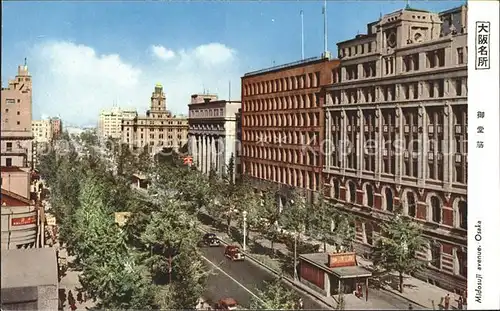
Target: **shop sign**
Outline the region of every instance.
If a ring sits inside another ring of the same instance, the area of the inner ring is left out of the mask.
[[[29,217],[13,218],[12,217],[11,224],[13,226],[22,226],[27,225],[36,224],[37,221],[36,216],[27,216]]]

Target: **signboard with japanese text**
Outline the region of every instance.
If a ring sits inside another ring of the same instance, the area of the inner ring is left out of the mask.
[[[29,217],[12,218],[11,221],[11,225],[14,226],[22,226],[27,225],[36,224],[37,220],[36,216],[27,216]]]

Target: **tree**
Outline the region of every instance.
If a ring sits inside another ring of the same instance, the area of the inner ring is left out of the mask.
[[[282,282],[281,278],[276,278],[270,282],[266,282],[264,291],[257,290],[257,295],[260,299],[254,298],[253,299],[251,304],[251,308],[255,310],[297,310],[298,306],[297,305],[300,297],[296,292],[291,289],[287,288]]]
[[[289,195],[289,196],[282,213],[282,221],[283,227],[287,230],[291,231],[294,235],[294,278],[297,278],[297,242],[301,242],[301,234],[304,230],[306,225],[310,220],[310,212],[307,206],[303,197],[299,196],[297,192],[293,188]]]
[[[265,221],[261,223],[263,227],[263,232],[266,232],[266,236],[270,239],[271,243],[271,249],[274,254],[274,244],[278,237],[278,230],[277,226],[281,216],[281,212],[279,207],[277,203],[276,194],[275,192],[271,191],[271,189],[267,189],[263,194],[262,199],[262,203],[261,207],[258,211],[258,215],[260,219],[264,219]]]
[[[153,163],[150,152],[149,151],[149,147],[146,145],[138,156],[136,160],[137,165],[136,166],[137,170],[141,173],[143,174],[147,174],[151,168],[153,164]]]
[[[333,216],[332,218],[334,227],[329,238],[327,239],[340,246],[341,246],[350,251],[354,250],[354,243],[356,235],[356,231],[354,223],[354,219],[352,215],[338,210],[339,209],[333,208]]]
[[[400,209],[399,207],[392,218],[388,221],[383,223],[381,227],[381,236],[376,245],[373,258],[375,266],[381,267],[389,272],[394,271],[398,273],[399,277],[399,291],[403,294],[404,282],[403,274],[409,274],[417,271],[425,267],[426,262],[415,258],[416,254],[426,249],[426,241],[422,236],[422,232],[421,228],[407,217],[400,215]]]
[[[323,243],[323,249],[326,253],[326,247],[327,241],[332,235],[333,206],[326,200],[324,196],[324,192],[320,192],[318,199],[312,202],[310,210],[311,220],[310,225],[310,232],[313,232]]]

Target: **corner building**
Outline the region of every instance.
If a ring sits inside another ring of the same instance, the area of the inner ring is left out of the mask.
[[[322,86],[328,85],[334,82],[334,72],[340,61],[324,57],[310,59],[245,74],[242,78],[242,90],[241,129],[242,134],[241,161],[243,173],[258,180],[304,189],[309,193],[319,190],[322,186],[322,170],[323,166],[322,145],[324,130],[324,118]]]
[[[174,115],[167,109],[166,98],[162,85],[157,84],[151,97],[151,105],[145,116],[131,113],[125,114],[121,122],[121,142],[128,145],[130,150],[136,152],[141,152],[147,145],[150,152],[156,153],[164,148],[170,148],[177,150],[187,144],[188,126],[188,119],[185,117],[179,117]]]
[[[408,217],[423,225],[425,237],[429,240],[428,249],[416,257],[430,261],[428,268],[415,276],[446,289],[460,291],[465,290],[467,283],[467,81],[467,7],[460,7],[437,14],[408,8],[383,16],[379,21],[369,24],[366,35],[358,35],[354,39],[338,43],[341,64],[337,83],[327,87],[325,111],[327,141],[324,173],[330,196],[358,219],[356,225],[358,249],[368,257],[380,231],[379,224],[399,206]]]

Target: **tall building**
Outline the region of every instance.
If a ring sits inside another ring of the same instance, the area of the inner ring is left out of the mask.
[[[2,87],[1,92],[1,123],[1,166],[31,167],[32,163],[32,144],[33,136],[31,128],[32,114],[32,84],[31,77],[26,64],[22,66],[18,66],[18,72],[14,80],[10,80],[7,88]]]
[[[62,121],[60,118],[56,117],[50,119],[52,131],[52,135],[53,139],[59,139],[63,131],[63,128]]]
[[[125,118],[130,119],[135,117],[137,113],[135,110],[128,109],[124,110],[119,107],[113,107],[109,110],[102,110],[100,113],[98,125],[98,135],[102,137],[110,137],[116,139],[121,139],[121,131],[122,119]]]
[[[131,151],[142,151],[145,146],[148,146],[150,152],[158,152],[165,148],[169,148],[178,149],[187,144],[188,126],[188,121],[187,117],[175,116],[167,109],[166,98],[162,85],[157,84],[151,97],[151,105],[145,116],[140,116],[136,114],[133,116],[123,116],[121,128],[121,142],[130,146]]]
[[[378,21],[368,24],[367,34],[338,43],[338,53],[341,63],[337,82],[326,88],[326,153],[324,171],[326,183],[330,188],[329,193],[344,208],[358,217],[356,225],[358,248],[367,255],[379,235],[380,223],[398,207],[402,208],[403,213],[423,225],[425,237],[429,240],[428,251],[418,254],[418,258],[430,261],[428,269],[415,275],[440,287],[460,291],[466,289],[467,279],[467,54],[467,7],[463,6],[440,14],[408,8],[384,16]]]
[[[241,159],[243,173],[258,180],[304,189],[310,194],[321,189],[322,185],[322,176],[323,160],[321,151],[324,132],[323,100],[322,86],[331,84],[334,80],[334,72],[340,61],[323,57],[310,59],[245,74],[242,78],[242,107],[241,111],[242,153]]]
[[[235,161],[236,153],[236,134],[237,129],[236,124],[236,115],[242,104],[238,101],[234,101],[218,100],[217,95],[205,95],[196,94],[191,96],[191,104],[189,104],[189,119],[188,146],[190,155],[193,157],[193,162],[201,172],[208,174],[212,168],[219,176],[225,175],[231,156]],[[233,176],[236,172],[236,166],[233,169]]]
[[[33,120],[32,123],[32,130],[34,138],[35,143],[48,143],[52,141],[52,137],[53,133],[52,128],[52,123],[50,119],[46,119],[44,120]]]

